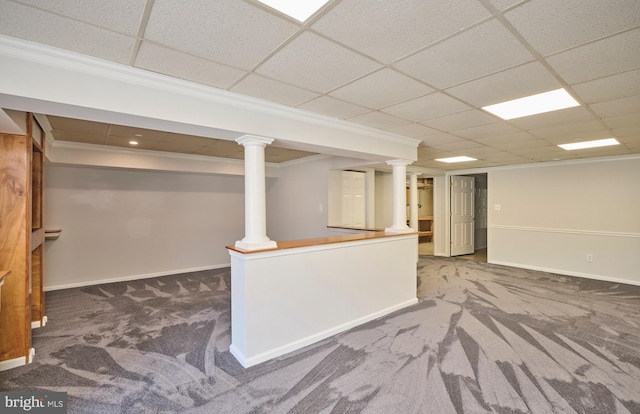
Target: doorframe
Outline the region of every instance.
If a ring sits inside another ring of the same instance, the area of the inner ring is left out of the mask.
[[[486,174],[487,178],[487,206],[491,205],[491,187],[490,170],[485,168],[481,169],[457,170],[445,172],[445,186],[444,209],[443,216],[446,223],[444,226],[444,242],[445,246],[443,254],[444,256],[451,257],[451,190],[450,184],[451,180],[451,176],[465,176],[481,174]],[[491,229],[492,209],[487,207],[487,263],[490,263],[491,241]]]

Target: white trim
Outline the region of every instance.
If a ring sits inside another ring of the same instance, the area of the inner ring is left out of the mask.
[[[364,316],[323,331],[289,343],[254,356],[250,358],[246,358],[232,343],[229,349],[233,356],[240,362],[243,367],[247,368],[283,355],[301,348],[315,343],[319,341],[365,323],[384,316],[401,309],[418,303],[418,299],[416,298],[395,305],[387,308]]]
[[[0,371],[3,371],[23,366],[29,364],[33,361],[35,354],[35,348],[30,348],[28,355],[2,361],[0,361]]]
[[[132,275],[120,277],[82,282],[60,285],[46,286],[44,290],[47,291],[51,291],[74,288],[90,286],[108,283],[124,282],[125,281],[138,280],[164,276],[210,270],[230,267],[230,263],[223,264],[193,268],[181,269],[175,269],[167,271],[145,274]]]
[[[598,275],[569,271],[538,266],[525,265],[521,264],[502,261],[493,261],[493,260],[488,263],[506,266],[525,269],[539,271],[567,276],[577,277],[589,279],[632,285],[640,286],[640,281],[636,281],[628,279],[623,279]]]
[[[520,231],[541,232],[549,233],[572,234],[579,235],[600,236],[613,237],[634,238],[640,238],[640,233],[607,232],[602,231],[580,230],[565,229],[545,228],[502,225],[493,225],[488,228],[495,229]]]
[[[15,79],[14,85],[5,92],[13,105],[32,108],[39,107],[36,111],[55,113],[61,116],[80,117],[80,112],[89,120],[105,122],[110,119],[115,123],[196,135],[215,137],[228,132],[260,134],[300,145],[307,148],[318,147],[338,156],[337,152],[359,154],[371,159],[400,158],[417,159],[417,148],[421,141],[367,126],[193,82],[22,40],[0,34],[0,57],[15,64],[30,64],[32,70],[47,74],[52,68],[61,79],[53,78],[48,82],[68,82],[74,75],[104,81],[126,89],[127,85],[164,93],[167,100],[174,96],[199,107],[203,112],[223,109],[228,116],[220,113],[218,117],[207,117],[185,110],[185,114],[168,113],[144,105],[144,100],[140,100],[137,106],[121,107],[113,102],[98,101],[83,94],[62,99],[57,91],[51,90],[36,92],[24,87],[25,79]],[[320,147],[318,137],[327,137],[328,142]],[[105,84],[105,88],[113,87]]]

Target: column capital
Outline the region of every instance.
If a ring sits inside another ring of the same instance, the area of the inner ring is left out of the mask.
[[[417,176],[415,177],[422,175],[422,172],[408,171],[407,174],[409,176]]]
[[[246,146],[249,145],[258,145],[264,147],[272,143],[274,139],[258,136],[252,135],[244,135],[234,140],[240,145]]]
[[[386,161],[386,164],[392,166],[396,166],[400,167],[409,165],[413,163],[414,162],[410,160],[400,159],[396,159],[394,160],[390,160]]]

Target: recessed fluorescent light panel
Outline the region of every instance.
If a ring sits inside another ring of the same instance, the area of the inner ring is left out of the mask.
[[[607,146],[613,145],[617,145],[620,143],[616,139],[612,138],[607,138],[609,139],[605,139],[590,141],[579,142],[557,145],[566,150],[573,150],[591,148]]]
[[[304,22],[317,11],[326,4],[330,0],[258,0],[258,1],[295,19],[301,22]]]
[[[446,158],[436,159],[436,161],[438,161],[448,163],[452,163],[470,161],[474,161],[477,159],[465,156],[459,156],[457,157]]]
[[[530,96],[488,106],[481,108],[505,120],[513,119],[538,114],[579,106],[579,103],[564,90],[563,88]]]

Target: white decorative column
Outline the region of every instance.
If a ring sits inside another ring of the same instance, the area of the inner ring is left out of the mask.
[[[269,239],[266,234],[266,206],[265,183],[265,147],[273,142],[273,139],[249,135],[245,135],[235,140],[238,144],[243,145],[245,154],[244,160],[245,170],[245,237],[241,240],[235,242],[235,247],[247,250],[259,250],[273,248],[277,248],[277,243]]]
[[[403,159],[387,161],[387,164],[393,166],[393,225],[389,228],[385,229],[385,233],[406,233],[413,232],[413,230],[407,226],[406,219],[406,166],[412,163],[412,161],[404,160]]]
[[[409,175],[410,189],[409,193],[410,199],[409,203],[410,207],[410,221],[409,227],[417,232],[419,231],[418,214],[419,207],[418,204],[417,176],[422,174],[415,172],[410,172]]]

